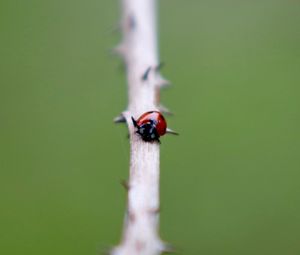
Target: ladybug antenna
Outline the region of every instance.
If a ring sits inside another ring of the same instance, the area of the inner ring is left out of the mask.
[[[180,134],[176,132],[171,129],[167,128],[166,131],[167,134],[179,135]]]
[[[132,117],[131,117],[134,127],[138,127],[136,120]]]

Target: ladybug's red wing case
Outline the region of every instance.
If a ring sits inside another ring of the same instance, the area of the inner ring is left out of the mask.
[[[157,116],[156,117],[156,122],[157,120],[156,127],[157,131],[160,136],[162,136],[166,133],[167,125],[166,121],[162,114],[158,112]]]

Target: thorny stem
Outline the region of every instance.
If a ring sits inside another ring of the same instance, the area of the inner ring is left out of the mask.
[[[121,116],[116,118],[116,122],[126,121],[129,129],[130,137],[130,171],[128,185],[128,200],[127,211],[125,219],[122,239],[120,244],[112,250],[112,255],[157,255],[165,251],[167,246],[161,241],[158,234],[159,222],[159,165],[160,159],[159,144],[156,142],[144,142],[135,132],[131,117],[138,118],[142,113],[152,110],[159,110],[159,90],[161,86],[167,85],[167,81],[164,80],[159,73],[159,67],[156,24],[156,0],[122,0],[122,17],[121,24],[123,39],[120,45],[115,49],[122,57],[126,66],[128,89],[128,106],[127,110],[123,112]]]

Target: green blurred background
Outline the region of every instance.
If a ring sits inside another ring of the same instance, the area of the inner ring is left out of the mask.
[[[159,1],[160,58],[166,63],[163,73],[175,85],[162,92],[162,102],[174,112],[176,116],[168,118],[170,127],[180,132],[180,137],[163,137],[161,147],[162,160],[161,165],[161,237],[175,245],[183,255],[268,255],[300,255],[300,80],[300,2],[296,0],[202,0],[185,1],[175,0]],[[118,181],[127,178],[129,151],[126,126],[114,126],[111,119],[125,108],[127,99],[125,77],[118,59],[112,58],[108,52],[121,39],[119,34],[112,32],[118,23],[120,11],[118,1],[74,1],[0,0],[0,254],[11,255],[21,254],[66,255],[98,254],[119,241],[125,207],[125,193]]]

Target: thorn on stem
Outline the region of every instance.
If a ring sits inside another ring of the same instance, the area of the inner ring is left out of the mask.
[[[161,70],[165,65],[165,63],[164,62],[160,62],[155,68],[156,73],[157,72]]]
[[[121,184],[125,189],[126,190],[128,191],[130,189],[128,181],[125,180],[121,180],[120,182]]]
[[[167,87],[167,86],[171,85],[170,81],[167,80],[161,77],[159,77],[156,83],[158,87],[163,88],[163,87]]]
[[[149,67],[148,67],[142,77],[142,80],[145,81],[148,79],[149,74],[151,70],[151,66]]]
[[[173,115],[173,114],[168,108],[161,104],[159,105],[158,106],[158,110],[163,113],[169,115]]]
[[[162,252],[165,253],[175,253],[177,252],[173,245],[166,243],[163,244]]]
[[[158,208],[151,209],[150,212],[151,213],[155,214],[159,214],[161,210],[160,207],[156,207]]]
[[[167,128],[166,131],[167,134],[179,135],[179,133],[169,128]]]
[[[122,43],[116,46],[116,47],[112,49],[112,53],[113,53],[122,57],[125,55],[125,47]]]
[[[114,123],[125,123],[126,121],[126,119],[123,114],[120,114],[120,115],[116,117],[113,119]]]

